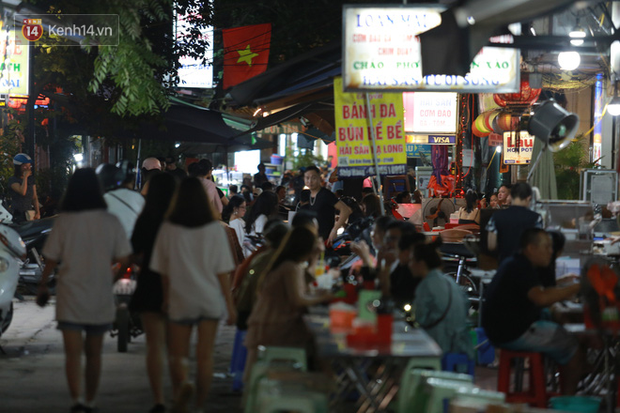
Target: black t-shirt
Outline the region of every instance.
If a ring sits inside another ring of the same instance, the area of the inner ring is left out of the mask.
[[[528,299],[527,294],[533,288],[541,285],[539,274],[529,261],[522,254],[517,254],[507,259],[501,264],[491,282],[485,290],[485,299],[483,303],[481,320],[487,336],[492,343],[496,345],[513,341],[525,333],[531,324],[540,319],[541,309]]]
[[[339,201],[335,194],[325,188],[321,188],[314,199],[311,195],[309,204],[307,205],[307,209],[316,212],[319,225],[319,235],[326,241],[335,223],[335,210],[334,206]]]
[[[506,209],[498,211],[491,216],[486,228],[488,232],[493,232],[497,234],[497,244],[498,262],[501,263],[502,261],[518,251],[519,242],[522,234],[527,228],[543,228],[543,223],[541,215],[522,206],[511,206]]]
[[[188,176],[186,171],[177,167],[173,170],[167,170],[167,174],[168,173],[174,176],[178,183],[184,180]]]
[[[413,277],[407,265],[398,265],[390,275],[390,293],[398,309],[402,309],[405,304],[412,304],[414,299],[415,290],[421,279]]]

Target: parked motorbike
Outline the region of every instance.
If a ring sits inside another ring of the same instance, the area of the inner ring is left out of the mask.
[[[114,284],[113,289],[116,305],[116,315],[112,330],[110,332],[111,336],[117,338],[117,352],[127,352],[128,346],[132,339],[143,333],[142,326],[139,315],[129,310],[129,303],[137,285],[132,266],[126,268],[121,278]]]
[[[36,294],[43,269],[43,261],[40,254],[44,244],[52,228],[55,217],[50,217],[18,224],[9,224],[9,226],[19,234],[26,246],[27,254],[25,258],[21,263],[19,274],[19,286],[20,290],[27,294]],[[54,294],[55,285],[56,281],[55,274],[50,274],[48,285],[51,293]]]
[[[17,232],[8,226],[0,224],[0,336],[4,333],[11,323],[13,315],[13,298],[18,284],[19,272],[19,260],[24,258],[26,254],[26,247],[24,243]]]

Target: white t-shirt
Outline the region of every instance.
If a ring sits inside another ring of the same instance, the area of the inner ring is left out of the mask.
[[[174,224],[166,221],[162,225],[157,235],[150,263],[150,268],[168,278],[170,283],[169,308],[169,318],[174,321],[203,317],[215,319],[221,319],[225,314],[225,303],[222,290],[217,275],[227,273],[233,270],[235,266],[226,232],[218,220],[202,226],[190,228]]]
[[[111,323],[115,317],[115,304],[112,290],[113,284],[112,262],[117,258],[127,257],[132,251],[121,222],[113,215],[102,209],[61,213],[56,219],[43,249],[43,255],[47,258],[60,262],[57,283],[56,319],[60,321],[85,324],[102,324]]]
[[[237,218],[237,219],[229,221],[229,226],[234,229],[240,246],[243,248],[244,244],[245,234],[245,222],[242,218]]]
[[[262,234],[265,226],[268,221],[268,217],[264,214],[260,214],[256,219],[252,225],[252,230],[250,234],[250,235],[254,236],[258,234]]]
[[[108,212],[116,216],[120,221],[127,234],[127,238],[131,239],[136,220],[144,208],[145,203],[145,199],[139,192],[124,188],[120,188],[104,194],[104,198],[108,206]]]

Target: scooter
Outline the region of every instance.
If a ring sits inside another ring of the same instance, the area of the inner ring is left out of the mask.
[[[135,273],[134,268],[131,266],[126,268],[121,277],[116,282],[113,287],[116,305],[116,315],[112,330],[110,330],[110,335],[117,338],[117,352],[127,352],[128,346],[132,339],[137,337],[143,333],[142,324],[138,314],[129,310],[129,304],[136,287]]]
[[[18,284],[20,265],[20,260],[25,258],[26,254],[26,246],[17,232],[6,225],[0,224],[0,336],[4,333],[11,323],[13,315],[13,298]]]

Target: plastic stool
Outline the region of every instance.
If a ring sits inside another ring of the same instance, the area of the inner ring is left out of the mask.
[[[276,361],[284,361],[293,362],[300,365],[300,371],[307,371],[307,364],[306,353],[303,348],[268,346],[270,347],[259,346],[258,360],[262,360],[267,362]]]
[[[435,378],[457,382],[461,382],[473,385],[473,377],[465,374],[436,370],[414,369],[403,374],[398,392],[397,407],[397,413],[409,413],[413,411],[418,411],[417,407],[417,403],[422,397],[418,395],[420,388],[420,384],[430,378]]]
[[[447,412],[447,408],[450,400],[457,395],[458,391],[473,388],[473,383],[460,381],[454,381],[435,378],[427,378],[423,391],[427,397],[426,396],[425,408],[421,410],[422,404],[420,403],[415,403],[415,406],[422,411],[426,413],[442,413]]]
[[[475,387],[471,388],[467,388],[459,389],[457,393],[456,398],[462,400],[471,400],[487,402],[491,402],[504,403],[506,395],[502,392],[498,392],[485,390]]]
[[[549,396],[546,390],[546,384],[544,368],[544,361],[541,353],[531,352],[519,352],[501,349],[498,376],[498,383],[497,390],[506,394],[506,402],[511,403],[527,403],[535,407],[546,408]],[[515,359],[521,359],[529,359],[529,387],[528,392],[510,392],[511,362]]]
[[[475,329],[477,337],[477,361],[479,365],[485,365],[492,364],[495,359],[495,349],[489,341],[483,328],[481,327]]]
[[[413,357],[408,360],[407,365],[403,371],[401,378],[400,389],[409,389],[411,385],[411,372],[417,369],[425,370],[424,369],[441,371],[441,362],[439,358],[433,357],[427,358]],[[397,410],[400,412],[404,412],[405,402],[406,404],[408,398],[399,396],[397,402]]]
[[[462,373],[466,373],[474,377],[475,369],[475,361],[471,359],[464,353],[446,353],[442,359],[442,370],[446,371]]]
[[[248,330],[241,330],[237,329],[235,336],[230,366],[230,372],[233,377],[232,391],[241,391],[243,388],[243,376],[247,355],[247,349],[243,343]]]
[[[315,390],[310,389],[303,384],[299,383],[280,380],[266,379],[262,379],[258,385],[255,411],[269,413],[283,410],[288,411],[292,410],[296,411],[318,413],[329,413],[329,401],[326,394]],[[298,406],[304,406],[301,410]]]
[[[276,413],[284,411],[295,411],[301,413],[327,413],[329,410],[327,398],[324,395],[324,403],[323,401],[319,407],[316,400],[305,399],[303,395],[284,395],[286,396],[281,396],[276,399],[273,398],[260,404],[258,411],[260,413]]]

